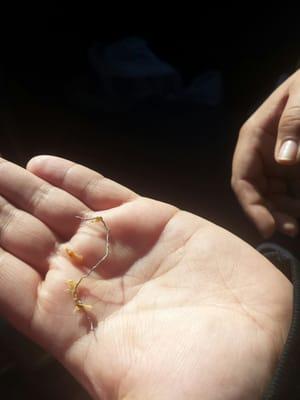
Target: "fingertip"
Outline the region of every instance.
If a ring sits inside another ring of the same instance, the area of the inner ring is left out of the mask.
[[[276,211],[275,213],[274,211],[274,217],[276,220],[276,229],[283,234],[284,234],[292,238],[297,236],[299,232],[299,225],[296,219],[288,215],[281,212]]]
[[[297,236],[299,232],[298,224],[291,222],[287,222],[283,224],[282,229],[283,233],[293,238]]]
[[[252,212],[248,214],[254,223],[257,229],[261,235],[264,239],[269,239],[274,233],[276,229],[276,224],[275,220],[273,216],[265,206],[260,205],[256,205],[251,211]]]
[[[263,227],[258,227],[258,229],[261,235],[264,239],[269,239],[274,234],[275,228],[275,224],[270,224]]]
[[[42,166],[51,158],[56,158],[56,157],[48,155],[37,155],[39,156],[35,156],[28,161],[26,165],[26,169],[32,172],[35,172],[41,169]]]

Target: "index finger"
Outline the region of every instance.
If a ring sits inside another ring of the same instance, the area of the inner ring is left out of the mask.
[[[103,176],[97,172],[69,160],[54,156],[43,155],[35,157],[28,162],[27,169],[49,183],[66,191],[74,196],[92,210],[104,210],[118,206],[137,197],[135,193],[129,189]]]
[[[86,206],[72,195],[54,186],[17,165],[4,159],[0,159],[0,194],[16,207],[22,209],[28,213],[33,215],[45,224],[59,236],[64,239],[67,239],[74,234],[79,225],[79,223],[75,216],[89,210]]]

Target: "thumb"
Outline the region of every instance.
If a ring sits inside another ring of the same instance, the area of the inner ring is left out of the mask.
[[[297,81],[292,86],[290,90],[289,97],[284,110],[279,121],[277,137],[275,149],[275,158],[278,163],[283,164],[294,164],[299,160],[300,150],[299,152],[300,136],[300,80]]]

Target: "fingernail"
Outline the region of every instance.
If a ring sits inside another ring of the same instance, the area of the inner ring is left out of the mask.
[[[281,146],[278,157],[278,160],[287,161],[295,161],[297,157],[298,147],[298,145],[296,141],[291,139],[287,140],[281,145]]]

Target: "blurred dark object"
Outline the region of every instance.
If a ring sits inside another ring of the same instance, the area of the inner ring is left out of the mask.
[[[104,110],[113,111],[125,111],[136,108],[139,104],[144,104],[147,111],[147,104],[156,103],[159,105],[162,99],[181,90],[182,86],[181,78],[177,71],[168,64],[155,56],[148,46],[146,42],[140,38],[134,37],[128,37],[108,45],[96,43],[89,49],[89,61],[93,72],[95,76],[95,85],[98,90],[99,96],[103,98],[103,106]]]

